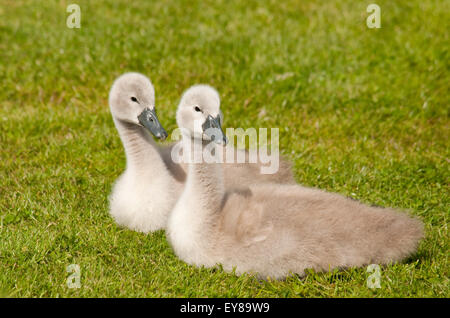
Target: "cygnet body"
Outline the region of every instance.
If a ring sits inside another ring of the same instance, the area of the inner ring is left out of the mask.
[[[178,257],[188,263],[208,267],[220,264],[228,271],[235,269],[238,275],[245,272],[254,273],[259,277],[281,279],[291,274],[304,275],[306,269],[326,271],[338,268],[356,267],[374,263],[383,264],[399,261],[414,253],[423,234],[422,223],[404,213],[388,208],[371,207],[340,195],[298,185],[288,185],[263,183],[235,188],[228,187],[224,181],[223,164],[190,162],[185,187],[170,216],[166,233],[169,241]],[[211,139],[201,125],[195,125],[192,120],[206,122],[216,119],[214,140],[223,144],[225,140],[217,118],[220,113],[220,104],[210,97],[212,88],[195,86],[185,92],[178,108],[177,124],[187,132],[183,137],[183,142],[209,144]],[[202,109],[201,113],[192,111],[194,105]]]

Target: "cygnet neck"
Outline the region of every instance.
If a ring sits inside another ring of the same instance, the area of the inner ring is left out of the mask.
[[[125,149],[127,161],[127,169],[141,173],[156,171],[161,174],[167,170],[160,155],[157,148],[157,145],[146,129],[139,125],[114,118],[114,121]]]
[[[204,161],[202,157],[194,159],[201,159],[199,160],[191,160],[195,157],[191,154],[190,160],[188,160],[188,175],[186,183],[186,190],[195,192],[195,197],[199,196],[202,198],[201,202],[209,209],[214,212],[220,209],[225,192],[223,178],[223,169],[221,163],[208,163]],[[206,149],[204,148],[212,142],[183,134],[183,152],[190,147],[195,148]],[[214,144],[216,148],[221,146]]]

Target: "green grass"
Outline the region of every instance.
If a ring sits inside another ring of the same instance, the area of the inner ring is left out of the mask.
[[[377,1],[381,8],[382,29],[368,29],[365,22],[367,5],[374,1],[122,1],[35,1],[0,0],[0,296],[33,297],[167,297],[449,297],[449,144],[450,2],[445,0]],[[210,83],[221,92],[226,127],[280,127],[280,146],[293,162],[297,182],[354,197],[364,202],[408,210],[425,222],[427,235],[415,256],[403,263],[382,268],[380,289],[373,290],[366,287],[367,274],[365,267],[330,273],[312,273],[304,279],[290,278],[285,281],[258,281],[250,276],[237,277],[217,269],[203,269],[187,265],[176,258],[162,231],[146,235],[118,228],[108,213],[108,196],[113,182],[125,168],[125,156],[107,106],[108,90],[115,77],[127,71],[139,71],[151,77],[156,89],[158,115],[169,132],[175,128],[175,111],[181,92],[194,83]],[[66,24],[66,6],[73,2],[81,4],[81,29],[67,29]],[[73,263],[81,266],[81,289],[68,289],[66,266]]]

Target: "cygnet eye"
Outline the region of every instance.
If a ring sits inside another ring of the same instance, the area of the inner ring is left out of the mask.
[[[194,106],[196,107],[194,108],[196,112],[201,112],[202,111],[198,106]]]
[[[137,98],[133,96],[132,98],[131,96],[131,101],[135,102],[139,103],[138,102]]]

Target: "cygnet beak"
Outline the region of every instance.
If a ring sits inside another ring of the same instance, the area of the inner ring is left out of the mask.
[[[213,141],[218,144],[222,144],[224,146],[228,143],[228,139],[224,133],[220,124],[220,119],[219,115],[215,118],[210,115],[209,114],[206,120],[203,124],[202,126],[203,132],[203,134],[209,137],[209,139]]]
[[[147,107],[138,116],[139,123],[144,127],[148,129],[153,135],[159,139],[164,140],[166,139],[168,135],[167,133],[160,123],[156,114],[155,110]]]

